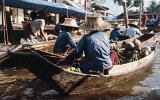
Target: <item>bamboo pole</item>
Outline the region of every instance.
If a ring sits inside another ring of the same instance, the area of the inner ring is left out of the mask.
[[[139,27],[141,31],[141,25],[142,13],[142,3],[140,3],[139,10]]]
[[[84,9],[87,10],[87,0],[85,0],[84,5]]]
[[[85,0],[84,3],[84,8],[86,12],[87,9],[87,0]],[[85,12],[85,18],[84,20],[86,23],[87,19],[87,14]],[[84,34],[86,34],[86,30],[85,29]]]
[[[10,10],[7,11],[5,6],[5,19],[6,20],[4,20],[6,24],[5,23],[6,27],[5,26],[6,33],[5,31],[6,35],[6,44],[9,44],[8,33],[8,27],[7,22],[8,18],[7,20],[7,14],[6,13],[10,11]]]
[[[4,37],[4,44],[7,45],[8,43],[8,34],[7,30],[6,17],[6,12],[5,5],[5,1],[3,0],[2,3],[2,19],[3,31],[4,35],[3,33]]]
[[[128,22],[129,24],[128,16],[128,12],[126,2],[124,0],[123,5],[124,12],[125,24],[126,28],[128,28]]]
[[[56,24],[59,23],[59,14],[55,14]],[[57,1],[59,0],[55,0],[55,3],[59,2]]]
[[[6,40],[5,35],[5,28],[4,15],[4,0],[2,2],[2,27],[3,25],[2,29],[3,27],[3,33],[4,43],[6,46],[6,43],[5,38]]]
[[[87,0],[85,0],[84,5],[85,12],[87,9]],[[87,17],[86,19],[87,15],[86,13],[85,16],[85,23],[87,19]]]

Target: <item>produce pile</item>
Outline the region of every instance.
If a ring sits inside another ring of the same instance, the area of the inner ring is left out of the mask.
[[[120,48],[124,50],[120,50],[117,44],[116,43],[112,43],[110,47],[111,47],[111,51],[113,51],[117,53],[118,59],[118,64],[122,64],[136,61],[150,54],[152,50],[151,49],[151,48],[147,46],[143,47],[141,47],[141,43],[140,40],[136,39],[134,39],[133,42],[124,41],[122,44],[122,48]]]
[[[152,50],[151,51],[151,47],[147,46],[145,46],[143,47],[141,42],[139,41],[141,40],[135,39],[134,38],[133,42],[124,41],[122,44],[122,47],[120,48],[118,47],[118,43],[117,45],[115,41],[115,43],[111,43],[110,46],[111,51],[113,51],[117,54],[118,58],[118,64],[123,64],[136,61],[150,54]],[[74,64],[66,69],[69,71],[76,72],[81,72],[80,69],[80,67],[76,67],[79,65],[76,64]]]
[[[57,36],[52,34],[48,34],[50,35],[45,35],[45,37],[49,40],[53,40],[57,39]],[[38,36],[39,37],[35,37],[35,42],[41,42],[45,40],[43,39],[42,38]]]
[[[80,68],[81,66],[82,65],[78,62],[77,61],[73,62],[73,64],[71,66],[67,67],[67,69],[66,70],[74,72],[81,72]]]
[[[75,67],[71,66],[66,69],[66,70],[74,72],[81,72],[80,68]]]

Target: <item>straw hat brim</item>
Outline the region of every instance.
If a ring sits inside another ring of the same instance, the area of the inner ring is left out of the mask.
[[[114,26],[113,28],[120,29],[122,27],[118,26]]]
[[[88,25],[88,23],[81,24],[79,28],[83,30],[90,31],[103,30],[107,30],[105,29],[110,30],[111,26],[108,22],[102,22],[98,25],[100,26],[92,27],[90,26],[92,25]]]
[[[77,25],[73,25],[69,24],[71,25],[63,23],[59,25],[71,27],[79,28],[79,26]]]
[[[128,24],[129,26],[133,26],[139,29],[139,26],[131,23],[132,24]]]

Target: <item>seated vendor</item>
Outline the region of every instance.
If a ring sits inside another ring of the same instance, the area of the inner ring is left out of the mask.
[[[112,41],[118,41],[118,36],[121,34],[120,29],[120,25],[118,23],[114,23],[113,27],[115,28],[111,31],[111,33],[109,39]]]
[[[131,26],[125,30],[121,35],[125,36],[129,36],[130,38],[137,37],[141,36],[142,34],[140,31],[140,29],[137,22],[133,22],[127,25]]]
[[[75,33],[79,28],[79,27],[74,19],[70,18],[66,18],[64,22],[65,23],[60,24],[61,26],[62,32],[58,34],[58,35],[57,39],[55,43],[53,52],[56,53],[65,53],[69,48],[73,48],[76,49],[77,47],[75,42],[73,41],[72,34],[76,34]]]

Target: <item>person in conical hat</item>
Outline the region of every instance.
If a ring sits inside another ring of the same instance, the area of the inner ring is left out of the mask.
[[[92,14],[94,15],[89,15],[87,16],[87,20],[84,24],[80,25],[80,29],[88,31],[95,31],[102,30],[100,31],[105,30],[110,30],[111,29],[111,25],[107,22],[103,21],[103,20],[100,14]]]
[[[120,30],[120,25],[118,23],[114,23],[113,26],[114,29],[111,31],[110,36],[110,40],[113,41],[118,41],[119,40],[118,37],[121,33]]]
[[[142,34],[139,29],[138,22],[135,21],[127,25],[131,26],[125,30],[121,35],[128,36],[131,38],[136,37],[138,37],[142,35]]]
[[[128,24],[130,27],[134,27],[139,29],[138,22],[134,21]]]
[[[80,58],[83,53],[85,54],[85,59],[80,68],[83,73],[90,74],[97,74],[95,75],[102,74],[108,74],[109,69],[112,68],[112,61],[110,57],[110,43],[109,39],[105,33],[104,30],[110,30],[111,25],[107,22],[103,21],[101,16],[98,14],[94,14],[96,15],[89,15],[87,16],[87,20],[84,24],[80,25],[80,29],[85,30],[89,32],[89,34],[84,35],[80,40],[77,45],[78,50],[75,50],[72,52],[66,57],[59,60],[60,61],[65,61],[71,62],[75,60],[73,59],[77,59]]]
[[[77,47],[75,42],[73,41],[72,34],[76,34],[75,33],[77,29],[78,31],[79,27],[77,24],[75,19],[69,18],[65,18],[65,20],[61,25],[60,23],[62,32],[60,32],[55,43],[53,52],[58,54],[59,53],[65,53],[70,47],[76,49]]]

